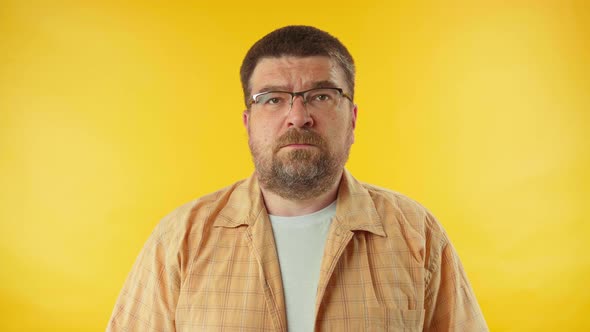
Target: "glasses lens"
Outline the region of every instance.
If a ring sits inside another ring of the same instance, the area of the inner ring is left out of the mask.
[[[289,106],[291,100],[291,96],[289,93],[281,92],[269,92],[260,95],[256,97],[255,104],[256,105],[261,108],[270,111],[275,110],[279,110]]]
[[[341,93],[339,89],[333,88],[318,88],[316,89],[308,90],[302,96],[307,107],[319,110],[328,110],[336,108],[341,98]],[[253,107],[267,111],[279,111],[289,109],[293,98],[291,93],[283,92],[269,91],[255,96]]]
[[[319,88],[308,91],[305,96],[305,99],[308,106],[316,109],[325,110],[333,109],[337,106],[340,99],[340,92],[336,89]]]

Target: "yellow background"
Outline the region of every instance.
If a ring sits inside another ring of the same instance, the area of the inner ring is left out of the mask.
[[[243,107],[237,69],[250,44],[273,29],[289,24],[311,24],[335,34],[349,47],[358,69],[356,100],[359,106],[357,137],[348,167],[357,178],[408,194],[432,210],[446,228],[460,254],[492,331],[586,331],[590,329],[589,251],[590,141],[590,6],[588,2],[550,1],[308,1],[289,2],[269,1],[206,4],[200,2],[12,1],[0,0],[0,331],[103,331],[116,298],[138,252],[159,219],[180,204],[248,176],[253,171],[241,118]]]

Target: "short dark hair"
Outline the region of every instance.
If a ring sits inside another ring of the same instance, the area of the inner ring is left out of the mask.
[[[353,59],[347,49],[338,39],[326,32],[311,26],[305,26],[297,25],[295,26],[287,26],[273,31],[266,35],[255,43],[248,51],[242,63],[240,70],[240,76],[246,105],[247,107],[251,92],[250,81],[252,74],[260,59],[267,58],[286,56],[308,57],[309,56],[326,56],[334,60],[336,64],[340,66],[344,72],[350,95],[354,97],[355,67]]]

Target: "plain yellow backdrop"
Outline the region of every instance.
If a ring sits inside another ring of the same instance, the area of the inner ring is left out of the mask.
[[[103,331],[117,296],[137,254],[159,219],[178,205],[250,175],[253,170],[241,117],[244,108],[237,70],[249,45],[271,30],[289,24],[310,24],[331,32],[346,44],[357,61],[356,102],[359,106],[356,139],[347,168],[359,179],[405,193],[426,205],[442,222],[459,252],[492,331],[588,331],[590,327],[589,253],[590,139],[590,7],[587,2],[551,1],[307,1],[291,2],[269,1],[207,4],[203,2],[1,1],[0,13],[0,331]]]

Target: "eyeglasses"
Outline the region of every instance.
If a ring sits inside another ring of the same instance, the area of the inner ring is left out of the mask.
[[[254,108],[270,112],[277,111],[290,110],[296,96],[301,96],[304,104],[307,108],[321,111],[335,109],[339,104],[342,96],[352,101],[352,98],[340,88],[314,88],[299,92],[275,91],[268,91],[255,94],[251,97],[249,105]]]

